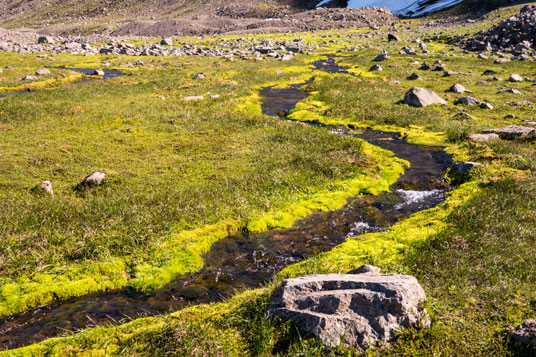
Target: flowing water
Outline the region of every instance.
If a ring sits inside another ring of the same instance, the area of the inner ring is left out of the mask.
[[[410,161],[411,165],[392,187],[392,191],[373,196],[363,196],[350,199],[342,209],[326,212],[317,212],[297,222],[293,227],[283,230],[273,230],[253,235],[243,233],[230,236],[214,244],[204,258],[205,266],[201,271],[178,278],[163,289],[153,294],[144,295],[127,288],[112,292],[96,294],[50,305],[5,318],[0,320],[0,347],[11,348],[26,345],[75,330],[99,325],[124,323],[134,318],[167,313],[181,309],[188,305],[218,301],[233,294],[237,289],[258,287],[269,281],[275,274],[284,268],[322,252],[328,251],[348,238],[371,232],[387,229],[401,219],[413,213],[434,207],[444,201],[446,192],[450,187],[443,177],[446,171],[453,163],[451,157],[438,147],[422,146],[406,142],[396,133],[370,131],[354,134],[344,127],[323,127],[337,134],[360,138],[380,147],[393,151],[397,157]],[[304,83],[286,89],[266,88],[261,91],[263,112],[271,115],[284,117],[295,104],[308,96],[300,90]]]

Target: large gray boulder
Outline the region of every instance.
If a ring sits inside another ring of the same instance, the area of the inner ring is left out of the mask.
[[[405,95],[404,99],[404,103],[405,103],[411,106],[418,107],[425,107],[429,105],[437,104],[441,104],[443,105],[448,103],[436,94],[435,92],[418,87],[414,87],[409,90]]]
[[[513,330],[510,334],[513,339],[519,342],[527,344],[536,347],[536,320],[527,320],[514,331]]]
[[[339,274],[313,275],[285,280],[272,298],[268,312],[270,318],[281,318],[293,321],[303,333],[315,336],[326,345],[332,347],[340,345],[343,339],[348,346],[357,345],[364,349],[379,341],[389,342],[394,339],[396,331],[406,326],[425,327],[430,324],[425,310],[420,305],[425,299],[425,293],[415,278],[407,275],[382,274],[369,266],[364,269],[359,269],[352,274]]]

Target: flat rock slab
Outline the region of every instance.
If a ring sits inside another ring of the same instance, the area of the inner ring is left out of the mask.
[[[536,320],[526,320],[522,325],[515,330],[516,331],[511,332],[511,337],[515,340],[519,342],[524,343],[536,347]]]
[[[489,133],[491,134],[471,134],[468,136],[471,141],[478,142],[484,142],[489,141],[500,140],[500,136],[494,133]]]
[[[497,134],[501,139],[506,140],[514,140],[518,138],[534,138],[536,135],[536,129],[532,127],[521,126],[517,125],[512,125],[507,127],[492,129],[488,129],[483,131],[484,134]]]
[[[347,345],[357,345],[365,349],[380,340],[386,342],[393,340],[398,329],[411,326],[420,327],[429,326],[429,319],[419,304],[425,300],[425,293],[416,279],[411,276],[379,273],[373,269],[365,269],[366,273],[356,274],[339,274],[313,275],[285,280],[276,292],[271,301],[268,313],[269,318],[280,318],[292,320],[302,332],[316,337],[326,345],[332,347],[340,345],[343,339]]]

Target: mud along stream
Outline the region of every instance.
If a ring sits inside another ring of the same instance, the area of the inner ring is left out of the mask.
[[[396,156],[409,161],[411,165],[391,188],[391,192],[349,199],[343,209],[327,212],[318,212],[297,222],[293,227],[285,230],[274,230],[252,235],[243,233],[228,237],[214,244],[204,258],[205,266],[201,271],[178,278],[161,290],[151,295],[145,295],[127,288],[118,291],[96,294],[54,304],[5,318],[0,320],[0,348],[15,348],[80,329],[99,325],[124,323],[134,318],[169,313],[193,304],[219,301],[243,287],[253,288],[261,286],[284,268],[322,252],[328,251],[348,238],[374,231],[385,230],[399,220],[416,212],[431,208],[444,201],[446,192],[450,187],[443,177],[448,167],[453,164],[451,157],[438,147],[422,146],[406,142],[396,133],[366,131],[359,135],[351,134],[344,128],[325,126],[317,130],[329,130],[336,134],[353,136],[394,152]],[[299,89],[306,83],[285,89],[265,88],[261,91],[263,112],[284,117],[295,104],[308,96]]]

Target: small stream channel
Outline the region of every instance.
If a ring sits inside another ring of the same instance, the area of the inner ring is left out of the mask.
[[[57,69],[68,70],[78,72],[83,74],[89,76],[93,75],[95,69],[81,68],[59,67],[44,67],[51,69]],[[115,70],[103,70],[104,74],[101,79],[105,80],[121,76],[122,72]],[[16,92],[0,94],[0,98],[18,95],[32,93],[36,91],[19,91],[21,92]],[[72,82],[72,84],[83,83],[89,82],[87,80]]]
[[[205,266],[201,271],[178,278],[163,289],[151,295],[144,295],[127,288],[112,292],[96,294],[53,304],[16,315],[0,319],[0,348],[15,348],[80,329],[99,325],[125,323],[134,318],[169,313],[193,304],[219,301],[243,287],[254,288],[261,286],[284,268],[339,245],[348,238],[371,232],[384,230],[413,213],[431,208],[443,202],[450,187],[443,177],[447,169],[453,165],[452,158],[439,147],[424,146],[413,144],[401,139],[398,133],[367,131],[360,134],[352,134],[345,127],[323,127],[337,134],[364,139],[370,143],[392,151],[398,157],[409,161],[411,165],[392,187],[392,191],[374,196],[365,196],[349,199],[344,207],[338,210],[315,213],[299,221],[290,229],[269,231],[253,235],[243,233],[228,237],[214,244],[204,258]],[[266,88],[261,91],[263,111],[267,114],[284,117],[295,104],[308,96],[300,90],[304,83],[286,89]]]

